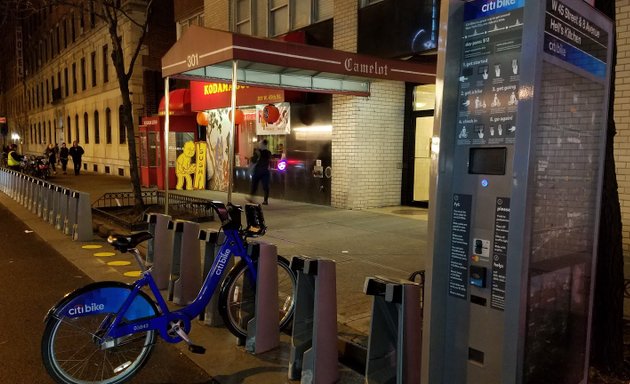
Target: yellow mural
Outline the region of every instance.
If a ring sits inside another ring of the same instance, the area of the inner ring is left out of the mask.
[[[195,154],[195,145],[193,141],[189,141],[184,144],[183,148],[183,152],[177,157],[176,164],[176,171],[177,181],[176,190],[182,190],[186,183],[186,190],[192,190],[193,188],[192,176],[191,175],[195,173],[196,168],[196,164],[192,164],[192,159]]]
[[[205,189],[206,181],[206,163],[207,149],[207,145],[206,141],[196,142],[196,166],[194,180],[194,189],[202,190]]]

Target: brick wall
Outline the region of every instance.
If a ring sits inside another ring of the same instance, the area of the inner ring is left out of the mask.
[[[350,52],[357,52],[357,43],[358,25],[357,21],[358,17],[358,0],[336,0],[334,3],[334,25],[333,48]]]
[[[230,17],[229,6],[229,2],[224,0],[204,0],[204,18],[205,26],[209,28],[217,29],[226,31],[230,31],[229,24]]]
[[[630,6],[630,0],[616,0],[617,24],[617,58],[615,91],[614,117],[616,124],[617,133],[614,144],[617,178],[618,184],[623,226],[623,249],[625,259],[630,260],[630,131],[629,127],[630,121]]]
[[[401,168],[404,118],[404,83],[398,82],[376,81],[371,84],[371,97],[364,97],[333,95],[333,119],[332,160],[333,173],[331,206],[352,209],[399,205],[402,175]]]

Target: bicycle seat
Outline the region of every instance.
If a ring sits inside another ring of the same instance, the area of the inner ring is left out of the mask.
[[[138,247],[136,246],[142,242],[152,238],[152,235],[148,232],[139,232],[134,234],[129,235],[117,234],[112,234],[107,238],[108,243],[112,245],[116,249],[123,253],[128,251],[129,249]]]

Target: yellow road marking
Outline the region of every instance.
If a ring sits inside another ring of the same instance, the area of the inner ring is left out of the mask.
[[[80,246],[84,249],[99,249],[103,247],[102,245],[89,244],[87,245]]]
[[[131,272],[126,272],[122,275],[129,277],[138,277],[140,276],[142,272],[140,271],[129,271]]]
[[[108,262],[107,265],[112,266],[126,266],[131,264],[131,262],[127,261],[110,261],[112,262]]]
[[[114,256],[117,254],[113,252],[96,252],[98,253],[94,253],[94,256],[99,257],[109,257]]]

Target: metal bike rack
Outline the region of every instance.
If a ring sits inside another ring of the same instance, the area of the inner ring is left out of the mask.
[[[205,243],[203,254],[203,279],[207,278],[211,267],[222,244],[225,238],[224,233],[212,230],[199,230],[199,239]],[[213,294],[205,310],[200,316],[200,320],[204,322],[206,325],[216,327],[225,325],[218,309],[219,294]],[[225,267],[226,270],[230,270],[234,264],[234,258],[229,258],[229,260]],[[220,287],[227,274],[224,274],[218,286]]]
[[[69,212],[74,213],[73,218],[74,222],[72,226],[72,239],[80,241],[89,241],[93,239],[92,216],[90,201],[90,194],[83,192],[73,191],[71,196],[74,200],[69,204],[73,208]]]
[[[306,256],[294,256],[291,261],[291,269],[297,273],[297,287],[289,363],[288,378],[292,380],[302,379],[302,383],[333,383],[339,380],[337,341],[336,271],[336,264],[333,260],[310,258]]]
[[[169,231],[169,224],[172,218],[170,215],[154,213],[149,213],[144,216],[145,221],[149,224],[148,229],[152,236],[147,245],[147,251],[146,260],[148,265],[152,265],[152,275],[157,286],[160,290],[167,289],[169,285],[169,276],[171,269],[171,265],[173,253],[173,236],[171,231]]]
[[[372,310],[372,317],[368,345],[368,354],[366,364],[365,382],[372,384],[388,383],[405,384],[420,384],[421,348],[421,288],[420,284],[406,280],[401,280],[377,276],[366,278],[364,289],[365,294],[374,296]]]
[[[200,289],[202,284],[201,277],[200,244],[198,239],[199,227],[199,223],[181,220],[169,221],[168,228],[174,231],[173,240],[173,247],[169,285],[168,288],[168,299],[179,305],[187,305],[193,301]]]
[[[261,242],[257,242],[248,244],[248,252],[252,257],[258,259],[257,268],[257,278],[255,304],[255,317],[248,322],[247,331],[247,337],[245,341],[245,347],[247,351],[256,354],[268,351],[279,346],[279,331],[278,322],[279,322],[278,301],[277,249],[275,245]]]

